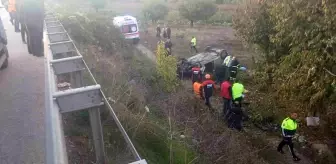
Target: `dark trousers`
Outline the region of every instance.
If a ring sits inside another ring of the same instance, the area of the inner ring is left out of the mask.
[[[229,110],[230,112],[231,103],[231,99],[229,99],[223,98],[223,115],[225,118],[226,120],[227,118]]]
[[[278,146],[277,150],[280,151],[282,151],[283,146],[288,145],[290,149],[291,153],[293,157],[297,157],[295,153],[294,152],[294,145],[292,141],[292,137],[283,137],[283,139]]]
[[[11,12],[10,15],[10,20],[13,25],[14,25],[15,31],[16,32],[20,32],[19,25],[19,21],[18,17],[17,12]]]
[[[197,54],[198,52],[198,51],[196,47],[197,46],[191,46],[191,53],[194,49]]]
[[[210,99],[211,96],[205,96],[205,105],[206,105],[210,108],[211,108]]]

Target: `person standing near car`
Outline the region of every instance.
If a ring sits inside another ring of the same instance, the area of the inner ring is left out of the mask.
[[[206,74],[205,76],[205,80],[202,84],[202,86],[204,94],[203,93],[205,100],[205,105],[206,105],[211,109],[212,109],[211,102],[210,104],[210,99],[213,95],[215,91],[215,83],[212,79],[211,81],[211,76],[210,74]]]
[[[161,29],[160,25],[157,25],[156,30],[156,37],[160,38],[161,36]]]
[[[249,91],[245,89],[243,84],[239,81],[241,80],[236,79],[233,85],[232,86],[232,101],[239,102],[239,105],[241,108],[242,104],[241,106],[244,97],[244,93],[246,93]]]
[[[229,110],[230,112],[230,109],[232,101],[232,86],[230,81],[229,80],[225,80],[221,85],[221,90],[220,94],[223,99],[223,116],[226,120]]]
[[[171,29],[168,25],[167,30],[167,38],[170,39],[171,37]]]
[[[197,54],[198,52],[196,47],[197,45],[197,41],[195,36],[192,36],[192,38],[190,42],[191,46],[191,53],[194,49]]]
[[[165,48],[168,54],[168,56],[172,54],[172,47],[173,45],[170,39],[166,39],[168,40],[165,42]]]

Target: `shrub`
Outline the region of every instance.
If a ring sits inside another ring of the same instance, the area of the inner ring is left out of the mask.
[[[179,83],[178,84],[177,71],[177,61],[176,57],[172,56],[173,55],[168,56],[168,54],[164,47],[164,46],[163,42],[162,42],[158,44],[157,49],[156,55],[157,59],[157,71],[159,78],[161,78],[162,79],[164,84],[163,89],[164,87],[165,91],[170,92],[175,91],[175,90]]]
[[[206,20],[208,19],[216,13],[217,9],[216,4],[215,6],[214,2],[201,0],[185,0],[179,7],[179,12],[181,16],[189,20],[190,22],[190,26],[193,27],[194,22],[197,21],[202,20]]]

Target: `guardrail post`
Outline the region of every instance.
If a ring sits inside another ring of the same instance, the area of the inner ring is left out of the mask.
[[[98,107],[94,108],[88,109],[90,119],[91,129],[92,129],[93,141],[95,149],[96,161],[97,164],[105,164],[106,160],[105,157],[105,153],[103,136],[101,120],[100,113],[100,109],[101,108]],[[82,87],[83,85],[83,78],[82,73],[81,71],[77,71],[72,73],[71,74],[72,79],[74,79],[74,87]]]
[[[95,148],[96,158],[96,163],[99,164],[105,164],[106,160],[105,159],[104,142],[103,137],[102,127],[100,113],[100,108],[96,108],[98,109],[91,109],[87,110],[89,111],[90,122],[92,130],[94,144]]]

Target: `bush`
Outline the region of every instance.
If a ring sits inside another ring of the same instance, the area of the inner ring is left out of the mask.
[[[145,18],[150,20],[154,23],[165,18],[169,11],[168,7],[162,2],[159,0],[150,0],[148,1],[147,1],[143,10],[143,15],[144,13]]]
[[[194,22],[197,21],[202,20],[206,20],[208,19],[216,13],[217,9],[216,4],[215,6],[214,2],[201,0],[185,0],[179,7],[179,12],[181,16],[189,20],[190,22],[190,26],[193,27]]]
[[[159,76],[159,78],[163,80],[164,86],[162,87],[166,90],[164,91],[170,92],[175,91],[175,90],[179,83],[178,84],[177,71],[177,58],[171,55],[168,56],[168,54],[164,47],[164,46],[163,42],[162,42],[158,44],[157,49],[156,55],[157,59],[157,72]]]

